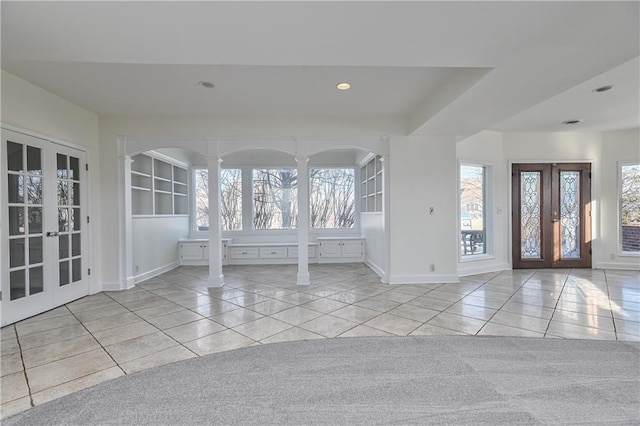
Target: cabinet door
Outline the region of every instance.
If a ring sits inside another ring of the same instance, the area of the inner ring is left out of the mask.
[[[324,241],[320,243],[320,257],[327,258],[339,258],[341,255],[341,242],[337,240],[335,241]]]
[[[204,248],[203,250],[204,243],[181,243],[181,259],[189,261],[190,260],[203,260]]]
[[[342,244],[342,254],[341,252],[343,258],[360,258],[363,254],[362,241],[358,240],[356,241],[343,241]]]

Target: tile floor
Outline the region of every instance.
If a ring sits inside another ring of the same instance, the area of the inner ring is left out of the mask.
[[[166,363],[247,346],[294,340],[357,336],[465,334],[640,341],[640,271],[568,270],[516,270],[465,277],[457,284],[435,284],[390,286],[380,283],[379,278],[362,264],[311,265],[312,286],[295,286],[296,265],[225,267],[226,285],[219,289],[207,289],[206,284],[207,269],[203,267],[181,267],[145,282],[128,291],[99,293],[1,329],[1,416],[5,417],[33,406],[119,376]]]

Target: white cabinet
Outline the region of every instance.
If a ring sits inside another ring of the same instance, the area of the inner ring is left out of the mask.
[[[317,255],[317,246],[315,245],[309,245],[308,250],[308,258],[311,259],[315,259]],[[297,246],[293,246],[288,248],[288,257],[291,258],[297,259],[298,257],[298,248]]]
[[[208,265],[209,261],[209,241],[206,239],[185,239],[179,241],[180,265]],[[224,265],[228,264],[227,247],[230,241],[229,239],[222,239],[222,264]]]
[[[319,248],[319,263],[326,263],[360,262],[364,260],[364,239],[356,237],[352,238],[324,238],[318,238]]]

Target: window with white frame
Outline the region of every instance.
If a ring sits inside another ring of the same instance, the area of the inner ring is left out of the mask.
[[[242,230],[242,174],[240,169],[220,169],[220,214],[222,229],[226,231]],[[208,169],[194,169],[195,207],[195,224],[197,231],[205,231],[209,229],[209,202],[208,179]]]
[[[621,248],[623,253],[640,253],[640,163],[635,163],[631,164],[622,164],[620,171],[620,204]]]
[[[356,216],[354,177],[355,172],[354,168],[311,168],[310,173],[310,185],[309,204],[311,228],[318,229],[355,228]]]
[[[253,224],[255,230],[293,229],[298,227],[297,196],[297,170],[292,168],[266,169],[253,169]]]
[[[461,163],[459,172],[460,222],[460,228],[461,232],[460,239],[461,254],[463,257],[487,254],[487,231],[488,225],[487,214],[490,210],[488,203],[487,191],[490,170],[490,166],[475,164]]]

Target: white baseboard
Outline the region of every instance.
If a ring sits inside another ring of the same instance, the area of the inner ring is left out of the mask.
[[[374,272],[379,276],[382,278],[384,276],[384,272],[382,268],[374,262],[370,260],[365,258],[364,263]]]
[[[453,274],[449,275],[439,274],[441,275],[432,275],[390,275],[390,284],[418,284],[455,283],[459,283],[460,281],[458,276]]]
[[[120,282],[103,282],[102,285],[102,290],[100,291],[120,291],[126,289],[122,287]]]
[[[599,262],[594,264],[594,268],[601,269],[626,270],[640,270],[640,261],[635,262]]]
[[[482,265],[474,265],[470,263],[468,264],[460,264],[458,268],[458,276],[463,277],[471,275],[486,273],[497,272],[508,270],[511,270],[511,266],[507,263],[502,263]]]
[[[162,274],[176,268],[179,266],[181,262],[177,261],[154,269],[138,275],[134,276],[134,283],[136,284],[146,280]]]

